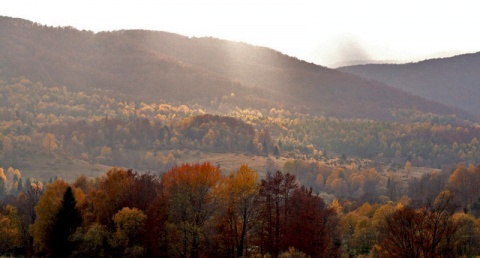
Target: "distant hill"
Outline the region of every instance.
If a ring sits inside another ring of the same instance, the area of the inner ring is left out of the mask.
[[[382,83],[363,79],[357,76],[308,63],[267,48],[212,38],[190,38],[170,33],[136,30],[93,33],[89,31],[80,31],[70,27],[47,27],[26,20],[4,17],[0,17],[0,77],[5,78],[24,76],[34,81],[42,81],[45,85],[63,86],[76,91],[89,91],[96,88],[111,91],[112,96],[132,101],[164,101],[175,103],[199,104],[213,111],[220,110],[225,105],[268,109],[274,107],[348,118],[365,118],[383,120],[393,120],[391,109],[417,109],[423,112],[456,114],[461,117],[471,117],[467,112],[415,96]]]
[[[421,62],[398,65],[392,64],[374,64],[342,67],[338,70],[358,75],[367,79],[380,81],[397,88],[425,98],[451,106],[466,110],[478,116],[480,113],[480,52],[472,54],[466,54],[447,58],[426,60]]]

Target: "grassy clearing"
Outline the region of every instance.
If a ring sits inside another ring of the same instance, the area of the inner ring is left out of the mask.
[[[23,178],[34,178],[47,181],[51,178],[55,178],[56,177],[61,178],[68,182],[73,182],[78,177],[83,174],[89,177],[95,177],[104,174],[111,167],[98,164],[92,164],[88,162],[71,158],[57,154],[40,153],[33,156],[26,160],[23,166],[19,168]]]
[[[32,157],[25,161],[25,166],[19,168],[24,178],[31,177],[47,181],[51,178],[57,177],[65,180],[71,182],[81,175],[85,175],[89,177],[97,177],[106,173],[112,167],[71,158],[60,154],[53,154],[41,153]],[[270,159],[273,166],[281,170],[283,169],[285,162],[290,159],[286,157],[262,156],[258,156],[246,153],[214,153],[184,150],[179,152],[180,156],[176,160],[178,165],[185,163],[195,164],[208,161],[213,164],[219,166],[224,174],[228,174],[238,169],[242,164],[246,164],[259,173],[260,177],[265,176],[268,164],[267,160]],[[412,178],[420,178],[423,174],[439,170],[426,167],[411,167],[410,172],[406,173],[405,169],[400,169],[394,172],[406,181]],[[165,151],[164,155],[168,154],[169,151]],[[385,172],[388,167],[383,167]],[[332,159],[329,163],[335,162]]]

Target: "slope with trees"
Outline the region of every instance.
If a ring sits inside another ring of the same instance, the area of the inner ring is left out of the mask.
[[[312,114],[321,114],[352,118],[366,118],[386,120],[393,120],[390,110],[414,107],[420,111],[441,114],[456,114],[464,118],[472,116],[463,111],[411,95],[383,84],[304,62],[269,49],[210,38],[189,38],[169,33],[148,31],[122,31],[94,33],[70,28],[55,28],[43,26],[24,20],[5,17],[0,18],[0,31],[3,36],[0,42],[0,55],[2,59],[0,74],[3,78],[26,76],[33,81],[39,81],[50,86],[66,86],[69,90],[90,92],[94,89],[108,90],[114,98],[152,102],[161,99],[174,104],[201,104],[210,109],[223,112],[236,106],[261,108],[284,107],[292,110],[307,110]],[[231,106],[221,106],[217,102],[230,97]]]
[[[339,68],[339,70],[360,76],[367,79],[379,81],[416,95],[454,107],[469,111],[478,117],[480,108],[478,101],[480,97],[479,85],[480,77],[478,70],[480,63],[480,53],[471,53],[447,58],[427,60],[415,63],[401,64],[373,64],[354,66],[350,66]]]

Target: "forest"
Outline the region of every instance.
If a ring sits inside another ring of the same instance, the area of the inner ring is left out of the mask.
[[[224,173],[216,166],[207,162],[176,166],[159,176],[115,167],[99,178],[80,176],[71,184],[59,179],[45,185],[28,179],[22,186],[19,170],[0,170],[0,186],[4,196],[0,219],[1,226],[0,253],[10,255],[60,257],[328,257],[469,257],[480,254],[480,203],[478,185],[480,178],[480,166],[457,167],[453,173],[431,173],[410,184],[403,196],[398,182],[389,177],[384,190],[377,182],[381,179],[375,169],[353,172],[345,185],[338,181],[347,174],[338,166],[326,180],[332,181],[332,187],[345,187],[344,191],[354,190],[356,186],[365,190],[364,201],[347,198],[339,198],[327,203],[310,188],[300,185],[294,175],[280,171],[268,172],[264,178],[245,164],[229,174]],[[385,196],[378,196],[383,193],[392,196],[397,195],[394,202]]]
[[[0,82],[0,138],[2,163],[0,171],[1,227],[0,252],[4,255],[62,257],[314,257],[444,257],[480,255],[480,201],[477,186],[480,182],[479,145],[480,127],[474,122],[447,115],[439,115],[411,110],[392,110],[399,122],[388,122],[318,116],[282,109],[230,108],[233,94],[210,103],[227,112],[213,115],[200,105],[192,106],[117,100],[102,89],[87,93],[70,91],[66,88],[50,87],[21,78]],[[238,167],[230,169],[199,159],[194,163],[184,163],[183,156],[204,153],[235,153],[241,157],[265,157],[265,165],[254,168],[240,157]],[[108,169],[87,177],[82,171],[62,170],[61,162],[74,166],[79,159],[89,165],[89,170],[97,163]],[[50,160],[37,169],[35,165],[43,159]],[[48,176],[33,171],[56,171]]]

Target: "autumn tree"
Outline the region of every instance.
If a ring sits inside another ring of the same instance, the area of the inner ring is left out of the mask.
[[[107,226],[108,229],[113,230],[114,226],[112,219],[115,214],[124,207],[128,207],[128,203],[133,192],[134,184],[134,176],[133,171],[114,167],[108,171],[106,175],[99,181],[98,189],[92,191],[87,200],[90,207],[84,216],[90,217],[95,221]],[[129,207],[135,207],[133,205]]]
[[[14,249],[20,248],[22,243],[21,240],[21,220],[19,216],[16,208],[11,205],[5,205],[0,212],[0,254],[4,254],[13,253]]]
[[[389,216],[387,216],[383,222],[378,226],[379,234],[378,239],[379,243],[377,249],[380,257],[422,257],[422,247],[419,243],[423,242],[422,230],[424,221],[421,213],[409,207],[402,207]]]
[[[170,251],[172,256],[188,257],[195,258],[200,256],[202,244],[206,242],[209,220],[218,207],[217,192],[222,181],[219,168],[207,162],[200,164],[185,164],[181,166],[172,168],[169,172],[165,173],[162,178],[163,187],[165,194],[169,200],[168,231],[170,242]]]
[[[356,251],[356,247],[354,239],[355,229],[357,224],[361,219],[362,218],[357,212],[353,211],[352,211],[342,216],[339,227],[343,240],[343,246],[345,249],[346,253],[352,256],[355,255]]]
[[[298,188],[298,185],[295,177],[288,173],[284,174],[278,170],[276,173],[272,174],[271,172],[267,173],[266,179],[261,180],[259,188],[259,196],[257,203],[259,209],[259,213],[257,218],[258,222],[257,237],[258,244],[261,249],[261,253],[269,253],[276,257],[278,256],[281,250],[284,240],[283,236],[285,232],[286,226],[291,218],[289,215],[289,209],[291,201],[291,195],[294,190]]]
[[[472,257],[480,253],[480,235],[477,227],[475,218],[470,214],[466,214],[462,212],[453,215],[454,222],[457,227],[454,246],[455,246],[455,255],[458,257]]]
[[[1,200],[5,197],[6,193],[6,189],[7,179],[4,173],[4,172],[3,168],[0,168],[0,200]]]
[[[95,222],[86,227],[82,227],[77,229],[71,237],[72,242],[76,245],[75,249],[72,253],[71,257],[110,257],[110,248],[109,241],[111,234],[104,225]]]
[[[255,215],[254,202],[257,195],[257,186],[258,174],[244,163],[235,173],[230,174],[221,188],[220,193],[222,200],[223,212],[218,219],[218,228],[221,232],[218,241],[223,242],[226,253],[231,257],[242,257],[247,255],[248,246],[247,237],[248,233],[251,229],[253,217]]]
[[[439,194],[432,207],[426,207],[416,210],[407,206],[402,206],[392,213],[386,216],[383,222],[378,224],[378,244],[376,249],[380,257],[426,257],[430,258],[441,257],[454,257],[454,249],[456,233],[458,226],[452,218],[455,208],[452,193],[445,191]]]
[[[25,187],[24,191],[19,194],[16,201],[16,206],[18,210],[19,215],[21,219],[21,229],[22,245],[25,249],[24,250],[26,256],[33,256],[34,252],[33,247],[33,239],[31,234],[29,228],[35,221],[37,217],[35,211],[35,207],[39,201],[42,195],[43,189],[36,184],[30,183],[30,178],[25,182],[29,184]]]
[[[33,245],[37,254],[52,254],[54,248],[51,244],[53,226],[55,221],[55,217],[59,210],[60,209],[64,194],[68,186],[69,185],[62,180],[57,180],[51,184],[48,184],[38,203],[35,207],[35,212],[37,217],[34,224],[30,227],[30,231],[33,237]],[[81,190],[72,188],[73,193],[75,197],[77,208],[82,205],[85,197]]]
[[[169,201],[166,197],[163,192],[159,192],[153,201],[151,201],[149,206],[146,211],[147,219],[145,222],[145,226],[146,230],[145,235],[145,244],[147,248],[147,256],[154,257],[164,257],[167,255],[168,241],[166,234],[166,224],[168,219],[169,207]]]
[[[139,257],[143,256],[146,252],[143,239],[144,240],[143,236],[145,231],[145,222],[147,218],[143,211],[139,210],[136,208],[131,209],[127,207],[125,207],[113,216],[113,220],[115,224],[116,230],[113,236],[112,243],[113,247],[119,249],[118,256],[129,257]]]
[[[480,181],[480,165],[475,168],[472,165],[468,170],[465,166],[461,165],[453,172],[448,181],[448,185],[451,190],[459,197],[465,207],[471,205],[476,199],[480,197],[480,191],[479,187]]]
[[[303,187],[294,189],[290,198],[288,214],[288,218],[283,239],[282,249],[286,250],[285,248],[291,246],[311,257],[338,257],[340,253],[340,249],[341,243],[339,227],[339,219],[333,208],[327,207],[321,198],[312,193],[312,189],[307,189]]]
[[[49,152],[49,154],[52,154],[50,153],[58,148],[58,144],[57,146],[55,135],[51,133],[47,133],[44,138],[42,144],[43,148]]]

